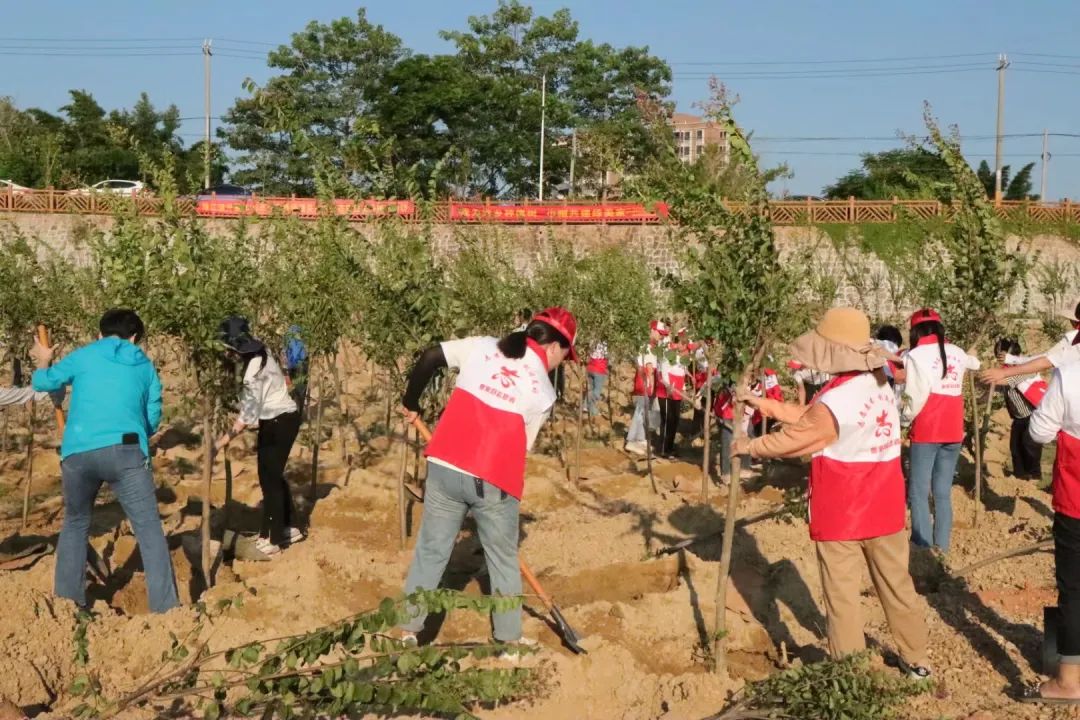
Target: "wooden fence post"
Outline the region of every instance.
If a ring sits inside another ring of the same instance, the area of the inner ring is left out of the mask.
[[[855,197],[853,196],[849,196],[848,217],[848,222],[852,224],[856,223],[857,220],[856,215],[856,208]]]

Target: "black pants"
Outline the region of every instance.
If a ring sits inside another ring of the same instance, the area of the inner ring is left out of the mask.
[[[291,493],[285,477],[286,464],[300,427],[300,412],[291,412],[269,420],[260,420],[258,432],[258,477],[263,496],[263,515],[260,533],[261,537],[269,537],[272,543],[282,545],[287,540],[286,528],[292,526],[293,504]]]
[[[700,409],[695,408],[694,410],[691,427],[691,436],[697,436],[703,434],[704,430],[705,410],[704,406]]]
[[[1056,578],[1058,593],[1059,622],[1057,643],[1062,662],[1068,664],[1080,664],[1080,519],[1070,517],[1061,513],[1055,513],[1053,527]]]
[[[681,411],[681,400],[666,398],[659,399],[661,419],[661,442],[660,455],[666,455],[673,454],[675,450],[675,442]]]
[[[1041,479],[1042,475],[1041,463],[1042,447],[1031,438],[1028,432],[1030,417],[1012,420],[1010,439],[1013,475],[1019,478]]]
[[[290,395],[296,403],[302,418],[306,409],[309,378],[309,362],[306,358],[299,365],[288,370],[288,376],[292,384]]]

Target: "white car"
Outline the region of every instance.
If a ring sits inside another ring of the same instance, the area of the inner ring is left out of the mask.
[[[145,186],[142,182],[130,180],[109,179],[102,181],[91,186],[73,190],[72,193],[77,194],[105,193],[129,196],[146,192]]]
[[[29,192],[30,188],[19,185],[8,179],[0,179],[0,194],[5,194],[9,193],[14,194],[19,194]]]

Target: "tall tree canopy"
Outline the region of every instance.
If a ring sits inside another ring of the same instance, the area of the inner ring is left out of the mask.
[[[362,9],[355,19],[343,18],[327,24],[313,23],[268,57],[270,67],[283,71],[229,110],[220,134],[239,155],[235,179],[269,193],[310,193],[317,153],[338,167],[359,190],[399,195],[416,186],[464,195],[525,196],[536,194],[538,184],[542,86],[546,79],[545,183],[564,183],[569,173],[572,130],[581,137],[604,136],[603,152],[583,141],[579,155],[583,174],[603,169],[632,169],[648,147],[635,100],[640,93],[666,98],[671,80],[670,67],[641,47],[618,48],[579,39],[579,28],[567,9],[542,17],[516,0],[501,0],[492,14],[469,17],[465,29],[443,31],[440,36],[452,44],[454,53],[427,55],[409,53],[395,35],[368,21]],[[313,143],[292,143],[295,131],[302,131]]]
[[[170,155],[177,185],[184,193],[198,187],[203,175],[203,146],[201,142],[186,148],[179,134],[180,113],[174,104],[162,110],[155,107],[146,93],[142,93],[132,108],[107,112],[87,90],[70,90],[70,100],[56,114],[37,108],[19,110],[8,98],[0,98],[0,177],[30,187],[71,187],[111,178],[153,181],[141,164],[144,158],[160,159]],[[212,161],[212,178],[219,182],[225,171],[222,157],[215,152]]]
[[[1032,195],[1032,174],[1035,162],[1024,165],[1013,177],[1010,165],[1002,165],[1002,177],[1003,199],[1010,200],[1038,199],[1038,195]],[[982,160],[976,172],[978,178],[984,187],[989,198],[995,198],[995,173],[986,160]]]
[[[905,199],[948,199],[951,177],[948,167],[938,153],[921,147],[897,149],[863,155],[860,168],[851,171],[823,190],[826,198],[853,198],[870,200]]]

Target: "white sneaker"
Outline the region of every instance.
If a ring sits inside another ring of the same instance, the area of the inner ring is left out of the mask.
[[[282,550],[281,547],[273,543],[267,538],[260,537],[256,540],[255,547],[262,555],[273,556],[280,554]]]
[[[625,443],[625,450],[630,453],[643,456],[647,454],[647,447],[645,442],[638,442],[634,443]]]
[[[294,527],[286,527],[286,533],[289,544],[292,544],[300,542],[306,539],[306,534]]]
[[[516,641],[510,642],[495,641],[510,646],[498,653],[497,659],[515,665],[519,664],[523,659],[529,655],[534,654],[534,649],[539,647],[539,642],[534,639],[523,636]]]
[[[409,631],[401,631],[401,642],[407,647],[418,647],[418,641],[417,634]]]

